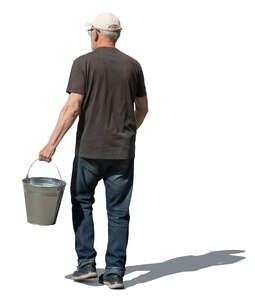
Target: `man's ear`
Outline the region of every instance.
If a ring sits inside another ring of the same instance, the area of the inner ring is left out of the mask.
[[[96,28],[96,32],[95,41],[98,41],[99,37],[99,32]]]

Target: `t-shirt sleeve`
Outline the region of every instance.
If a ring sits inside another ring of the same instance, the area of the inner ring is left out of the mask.
[[[140,64],[138,64],[139,68],[138,69],[138,75],[137,86],[136,97],[143,97],[147,95],[147,93],[145,83],[144,76],[142,68]]]
[[[77,59],[74,60],[72,65],[67,87],[66,92],[70,94],[72,92],[82,94],[84,95],[85,93],[85,75],[81,65],[81,60],[77,58]]]

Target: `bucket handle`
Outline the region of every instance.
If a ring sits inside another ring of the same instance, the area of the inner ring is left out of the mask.
[[[40,160],[38,158],[34,161],[33,162],[30,166],[26,176],[27,179],[28,177],[28,175],[31,168],[34,163],[38,160]],[[62,179],[62,178],[60,174],[59,170],[56,165],[52,162],[55,166],[56,167],[59,174],[61,181]]]

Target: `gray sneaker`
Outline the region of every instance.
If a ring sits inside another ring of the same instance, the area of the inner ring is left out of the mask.
[[[109,288],[114,289],[120,289],[124,288],[123,279],[122,275],[116,274],[111,273],[105,274],[104,273],[99,276],[99,280],[98,281],[99,283],[107,285]]]
[[[75,280],[80,280],[92,278],[96,278],[97,276],[96,268],[96,264],[94,263],[89,263],[81,267],[77,267],[77,269],[72,275],[72,279]]]

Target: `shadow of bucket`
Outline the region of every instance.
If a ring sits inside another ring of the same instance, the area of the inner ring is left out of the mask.
[[[62,198],[66,184],[66,182],[62,180],[60,173],[56,165],[55,165],[59,173],[60,179],[53,178],[47,177],[28,177],[29,171],[32,166],[38,159],[36,159],[31,165],[25,178],[22,180],[23,184],[25,199],[27,218],[27,222],[32,224],[45,225],[54,225],[56,222]]]

